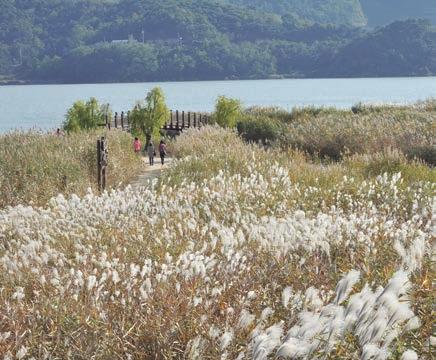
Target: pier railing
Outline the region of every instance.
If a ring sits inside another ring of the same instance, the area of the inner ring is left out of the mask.
[[[167,130],[181,132],[186,129],[191,128],[199,128],[210,123],[210,114],[201,112],[182,111],[176,110],[171,110],[169,118],[162,128],[162,130]],[[122,111],[121,113],[115,112],[113,117],[111,120],[107,114],[105,117],[105,121],[102,125],[109,129],[119,129],[125,131],[130,131],[130,124],[129,119],[130,115],[130,111],[126,112]]]

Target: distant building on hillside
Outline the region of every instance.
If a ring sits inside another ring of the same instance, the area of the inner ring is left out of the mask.
[[[136,42],[136,41],[133,36],[134,35],[129,35],[128,39],[124,39],[112,40],[111,43],[114,44],[120,44]]]
[[[125,39],[121,40],[112,40],[111,43],[116,44],[127,43],[131,42],[129,40]]]

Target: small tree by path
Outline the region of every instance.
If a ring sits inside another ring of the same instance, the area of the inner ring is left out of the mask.
[[[80,130],[88,130],[97,128],[99,124],[103,122],[106,115],[110,116],[111,111],[110,110],[109,105],[99,105],[97,100],[92,97],[86,102],[82,101],[78,101],[74,103],[72,107],[68,111],[63,126],[64,130],[68,132],[76,132]]]
[[[241,102],[237,99],[228,98],[224,96],[219,96],[216,102],[215,109],[213,116],[213,120],[219,125],[223,127],[234,128],[242,111],[242,107]]]
[[[150,142],[153,135],[157,136],[159,135],[159,131],[168,119],[169,115],[169,110],[165,102],[165,97],[161,88],[157,87],[149,92],[146,97],[145,102],[138,103],[132,111],[129,118],[132,129],[134,133],[140,133],[144,135],[146,139],[146,143]]]

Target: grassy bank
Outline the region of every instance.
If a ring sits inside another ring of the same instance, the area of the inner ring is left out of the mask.
[[[103,132],[96,131],[69,135],[62,137],[58,137],[48,134],[33,132],[15,132],[0,136],[0,208],[10,205],[26,204],[45,205],[48,200],[59,193],[63,193],[67,196],[71,194],[84,195],[88,188],[96,190],[96,139],[103,135]],[[110,157],[108,173],[108,187],[115,187],[119,184],[127,181],[138,169],[139,165],[137,157],[132,153],[132,141],[131,136],[125,133],[113,131],[105,134],[108,138]]]
[[[349,154],[368,154],[380,152],[389,148],[401,151],[408,159],[419,159],[431,165],[436,166],[436,149],[434,141],[436,137],[436,100],[430,100],[409,106],[373,106],[357,105],[349,110],[340,110],[333,108],[318,108],[312,107],[295,109],[291,112],[272,108],[251,108],[245,111],[238,125],[239,132],[248,141],[275,143],[281,147],[299,149],[313,156],[338,160]]]
[[[436,275],[431,265],[434,188],[434,170],[393,150],[385,150],[378,153],[346,156],[340,162],[322,162],[296,150],[265,149],[246,144],[232,132],[217,128],[188,131],[172,144],[171,152],[178,158],[153,189],[133,191],[128,188],[101,196],[89,195],[81,199],[58,197],[45,209],[11,209],[0,211],[0,287],[0,353],[24,357],[160,359],[265,359],[269,358],[338,359],[399,359],[403,354],[431,358],[432,305],[431,279]]]

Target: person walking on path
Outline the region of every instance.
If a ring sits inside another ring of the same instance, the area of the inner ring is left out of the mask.
[[[147,146],[147,153],[149,158],[149,162],[150,166],[154,165],[154,157],[156,154],[154,146],[151,140]]]
[[[141,143],[140,141],[136,136],[133,143],[134,151],[135,153],[139,153],[141,150]]]
[[[167,153],[166,150],[166,145],[164,141],[162,140],[161,139],[159,146],[159,151],[161,160],[161,164],[164,165],[165,157]]]

